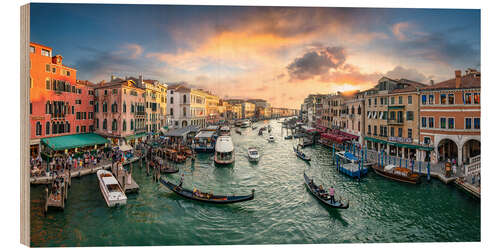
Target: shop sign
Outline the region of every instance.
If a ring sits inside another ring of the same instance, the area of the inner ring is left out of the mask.
[[[412,143],[412,139],[411,138],[395,137],[389,137],[389,141],[392,141],[402,143]]]

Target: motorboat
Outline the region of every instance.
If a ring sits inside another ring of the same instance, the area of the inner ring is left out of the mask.
[[[259,160],[260,156],[258,151],[257,148],[253,147],[249,147],[248,150],[248,155],[249,161],[254,162],[260,161]]]
[[[246,128],[251,126],[251,124],[250,120],[246,119],[241,122],[241,126],[242,128]]]
[[[222,126],[219,131],[219,135],[222,136],[230,136],[231,134],[230,128],[227,126]]]
[[[284,139],[287,140],[293,139],[293,136],[291,135],[287,135],[289,136],[285,136]]]
[[[220,164],[229,164],[234,163],[235,160],[234,147],[232,140],[230,136],[219,136],[216,142],[214,159],[215,163]]]
[[[267,138],[268,142],[275,142],[275,139],[273,135],[269,135],[268,140]]]
[[[117,180],[112,174],[112,173],[106,170],[101,169],[97,171],[97,176],[102,195],[107,204],[108,207],[113,207],[119,205],[125,205],[127,201],[127,198],[124,191],[120,185]]]

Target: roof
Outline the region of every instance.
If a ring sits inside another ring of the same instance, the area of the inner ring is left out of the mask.
[[[397,81],[400,84],[407,84],[408,86],[398,89],[393,89],[393,90],[389,92],[389,94],[396,93],[414,92],[417,91],[417,88],[420,89],[425,87],[428,86],[422,83],[406,79],[401,79]]]
[[[469,74],[467,75],[461,76],[461,82],[460,87],[461,89],[466,88],[480,88],[481,84],[480,76],[477,76],[473,74]],[[448,89],[456,89],[455,85],[456,81],[456,77],[433,85],[422,88],[421,90],[429,90]]]
[[[226,152],[231,152],[235,149],[234,148],[231,137],[229,136],[219,136],[217,140],[215,149],[217,152],[228,153]]]
[[[116,185],[118,184],[117,180],[113,177],[103,177],[102,180],[105,185]]]
[[[194,137],[197,138],[212,138],[212,136],[216,133],[213,131],[201,131]]]
[[[97,134],[91,133],[87,133],[85,134],[79,134],[69,135],[54,137],[46,138],[42,139],[42,142],[47,145],[54,150],[58,151],[61,150],[75,148],[88,146],[97,145],[108,143],[108,140],[104,138]]]
[[[198,132],[198,127],[190,125],[189,126],[181,128],[171,130],[166,133],[165,132],[165,136],[169,137],[177,137],[184,136],[189,133],[192,132]]]

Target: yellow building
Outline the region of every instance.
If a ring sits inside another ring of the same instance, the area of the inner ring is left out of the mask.
[[[207,122],[210,123],[214,123],[220,120],[221,116],[220,115],[219,108],[219,104],[220,98],[210,93],[205,91],[206,107]]]
[[[247,119],[252,118],[255,116],[255,104],[250,102],[244,102],[240,105],[242,105],[243,118]]]
[[[201,127],[206,127],[206,119],[207,115],[206,108],[206,92],[202,90],[198,89],[191,89],[190,94],[190,125],[193,125]]]

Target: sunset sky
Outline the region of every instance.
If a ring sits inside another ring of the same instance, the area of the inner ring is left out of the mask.
[[[431,79],[437,82],[454,77],[454,69],[476,68],[480,70],[480,10],[423,9],[296,8],[260,7],[175,6],[159,5],[107,5],[41,4],[31,3],[31,41],[52,47],[55,54],[63,54],[64,64],[78,69],[77,78],[96,82],[110,79],[111,73],[121,77],[142,74],[147,79],[157,79],[163,82],[185,81],[192,85],[207,89],[223,97],[256,98],[266,99],[274,106],[298,108],[308,94],[371,88],[381,76],[410,79],[427,84]]]

